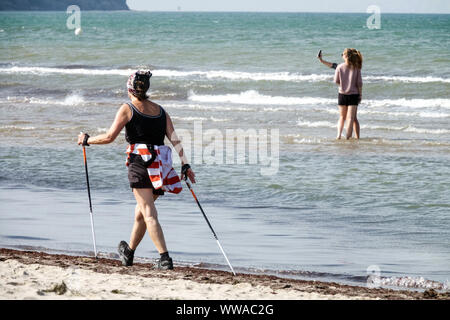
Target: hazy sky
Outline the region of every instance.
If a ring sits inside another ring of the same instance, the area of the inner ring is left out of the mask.
[[[366,12],[368,5],[379,5],[381,12],[406,13],[450,13],[450,0],[337,0],[321,0],[317,1],[305,0],[200,0],[126,0],[131,10],[168,11],[174,11],[178,10],[187,11],[253,11],[296,12]]]

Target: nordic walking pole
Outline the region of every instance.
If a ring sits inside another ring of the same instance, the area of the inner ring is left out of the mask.
[[[224,251],[215,232],[210,223],[195,194],[190,184],[187,179],[187,171],[188,167],[186,170],[183,171],[184,177],[184,179],[196,202],[200,209],[205,219],[215,238],[219,247],[229,266],[234,276],[236,276],[236,274]]]
[[[95,239],[94,223],[93,218],[92,205],[90,191],[89,179],[88,174],[88,170],[86,152],[85,146],[84,144],[82,145],[83,151],[84,162],[85,168],[86,178],[88,195],[89,201],[90,212],[91,230],[93,239],[94,249],[95,258],[97,259],[96,238]]]

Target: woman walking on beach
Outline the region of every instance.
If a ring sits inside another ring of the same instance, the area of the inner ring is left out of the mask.
[[[335,72],[334,81],[339,87],[338,103],[339,107],[340,115],[337,128],[337,139],[340,139],[344,125],[345,120],[347,120],[346,139],[349,139],[352,135],[353,126],[355,125],[355,131],[356,139],[360,139],[360,128],[359,123],[357,120],[357,108],[362,99],[362,87],[363,85],[361,73],[362,64],[363,60],[362,55],[358,50],[354,49],[346,48],[342,54],[342,56],[345,62],[338,65]]]
[[[178,152],[183,167],[182,172],[186,172],[189,179],[195,184],[195,175],[185,158],[183,149],[175,133],[174,126],[168,113],[159,105],[149,100],[147,94],[150,84],[151,71],[137,71],[129,77],[127,84],[128,94],[131,102],[123,104],[116,114],[115,119],[107,133],[91,137],[85,133],[81,133],[78,137],[78,144],[89,146],[91,144],[108,144],[114,141],[125,126],[125,138],[129,145],[127,151],[128,156],[127,161],[129,182],[137,202],[135,209],[135,218],[129,244],[124,241],[120,241],[118,250],[123,265],[129,266],[133,265],[134,252],[144,236],[147,230],[156,248],[160,254],[156,267],[160,269],[173,269],[173,262],[169,255],[155,205],[155,200],[166,191],[178,194],[182,190],[180,179],[172,167],[171,147],[164,145],[165,135]]]

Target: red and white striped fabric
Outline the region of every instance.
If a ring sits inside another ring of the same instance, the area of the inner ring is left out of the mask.
[[[147,169],[151,181],[154,188],[157,189],[163,188],[161,189],[165,191],[176,194],[182,191],[181,181],[178,175],[172,167],[172,152],[169,146],[161,145],[163,146],[153,146],[157,156]],[[129,145],[126,152],[128,156],[126,165],[128,166],[130,154],[136,154],[141,156],[144,161],[148,161],[152,159],[152,154],[146,144],[133,144]]]

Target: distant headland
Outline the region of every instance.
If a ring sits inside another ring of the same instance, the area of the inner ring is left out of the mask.
[[[65,11],[69,5],[78,5],[81,10],[130,10],[125,0],[98,0],[94,1],[90,0],[2,0],[0,3],[0,11]]]

